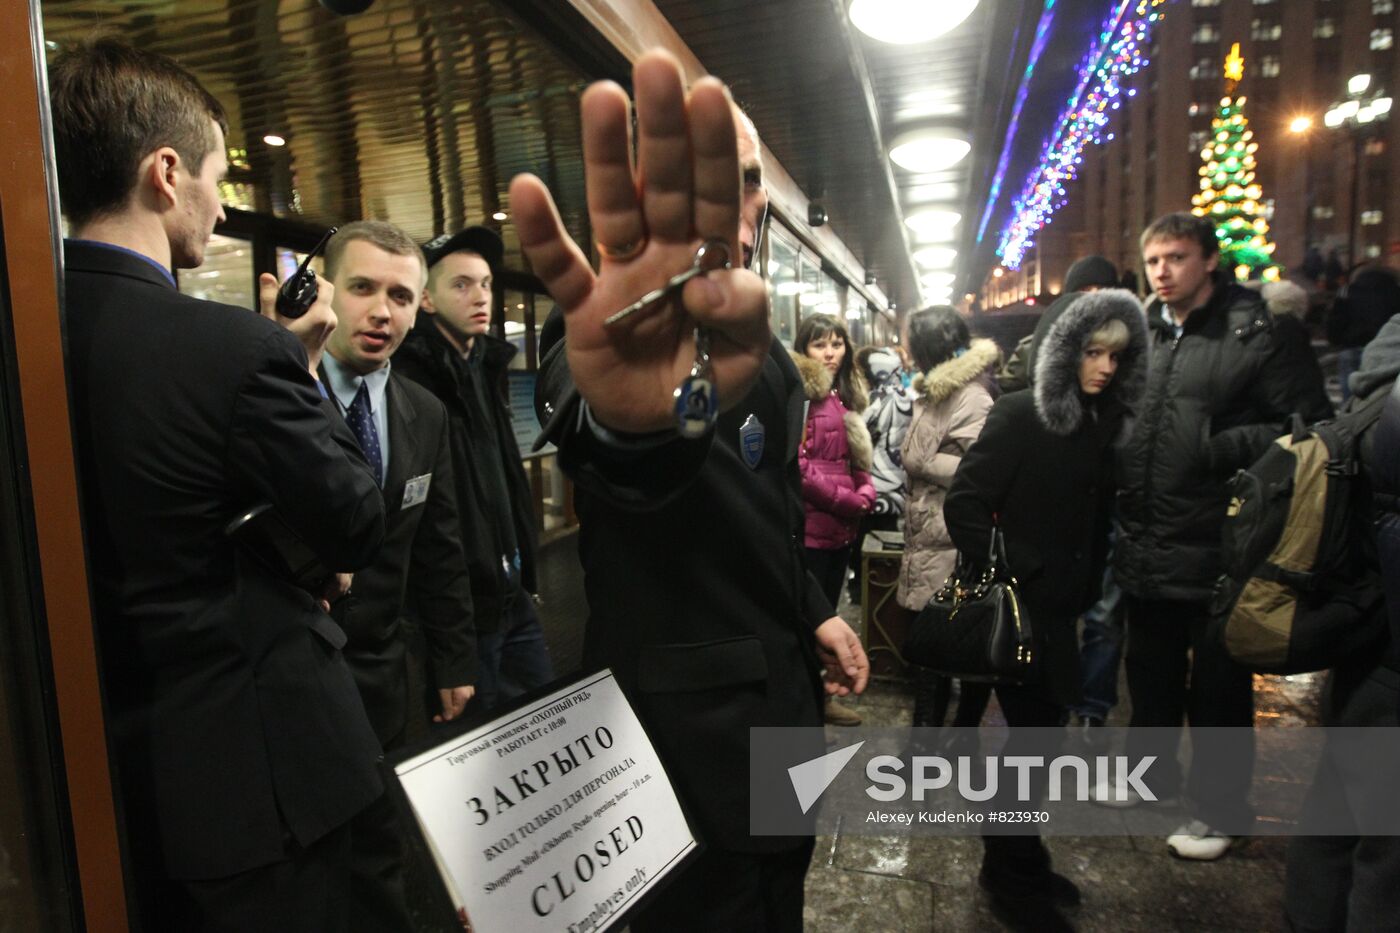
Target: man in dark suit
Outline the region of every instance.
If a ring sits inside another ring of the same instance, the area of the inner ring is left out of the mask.
[[[701,240],[718,238],[736,260],[753,254],[765,202],[756,132],[715,79],[701,79],[687,96],[674,58],[649,52],[634,66],[639,162],[633,171],[627,98],[615,84],[594,85],[582,99],[588,199],[604,262],[596,275],[568,236],[540,180],[525,176],[511,184],[517,231],[529,260],[561,307],[568,338],[546,350],[537,399],[563,466],[577,482],[581,556],[590,611],[584,663],[609,665],[630,695],[709,848],[629,923],[634,933],[725,930],[798,931],[802,926],[803,884],[813,840],[750,835],[750,727],[822,725],[822,666],[830,695],[863,691],[869,667],[859,642],[804,568],[797,456],[804,416],[802,387],[788,353],[771,335],[764,282],[745,268],[713,272],[688,282],[683,292],[613,329],[603,320],[689,265]],[[673,392],[695,365],[695,326],[710,328],[710,374],[725,412],[697,439],[678,433]],[[818,733],[813,755],[824,750]]]
[[[335,613],[350,639],[345,651],[376,732],[386,751],[402,745],[409,720],[406,613],[421,627],[427,643],[428,682],[437,688],[437,722],[455,719],[473,695],[476,671],[471,590],[462,544],[446,409],[428,390],[391,372],[390,359],[414,323],[426,276],[426,264],[418,245],[399,228],[377,220],[344,225],[327,245],[325,269],[336,289],[333,304],[338,322],[322,362],[323,379],[382,484],[387,510],[385,543],[372,564],[356,574],[352,593]],[[409,931],[404,898],[397,812],[386,795],[357,817],[352,828],[353,930]]]
[[[508,366],[518,351],[511,344],[490,335],[492,283],[504,257],[501,237],[485,227],[474,226],[426,244],[429,280],[423,295],[422,314],[394,361],[396,370],[430,390],[448,409],[453,456],[475,611],[480,676],[477,702],[489,710],[551,680],[552,670],[542,627],[535,609],[537,535],[532,492],[515,438],[509,407],[501,394]]]
[[[217,185],[225,170],[223,109],[194,79],[168,59],[106,39],[61,54],[49,70],[61,199],[75,237],[65,243],[65,304],[72,405],[90,574],[132,887],[133,927],[148,931],[345,930],[348,893],[348,820],[381,793],[375,739],[340,651],[346,638],[309,593],[278,576],[225,535],[226,526],[251,506],[268,502],[327,567],[349,572],[369,562],[383,539],[384,503],[353,438],[318,389],[313,360],[333,325],[328,288],[293,333],[255,312],[181,296],[170,269],[197,267],[215,222],[222,217]]]

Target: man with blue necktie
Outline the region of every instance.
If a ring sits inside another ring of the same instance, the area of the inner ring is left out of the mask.
[[[419,246],[401,230],[386,222],[366,221],[345,225],[327,244],[325,271],[337,290],[332,303],[338,322],[322,360],[321,376],[380,482],[386,506],[386,540],[374,562],[356,575],[350,595],[334,608],[349,640],[344,651],[375,730],[386,751],[402,745],[409,722],[407,618],[421,627],[427,644],[427,682],[436,688],[436,722],[454,720],[474,694],[476,667],[472,601],[457,504],[446,409],[430,392],[390,371],[390,359],[414,324],[426,278],[426,264]],[[352,822],[352,929],[399,932],[411,929],[404,904],[401,848],[396,810],[384,796]]]

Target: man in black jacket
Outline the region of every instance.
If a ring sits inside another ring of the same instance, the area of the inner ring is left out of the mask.
[[[384,535],[384,503],[351,434],[336,417],[313,375],[322,344],[334,325],[329,286],[296,328],[304,343],[266,316],[180,295],[171,270],[197,267],[221,210],[217,185],[225,169],[223,109],[193,78],[169,60],[109,39],[64,52],[49,69],[62,203],[75,237],[65,243],[65,306],[72,408],[96,623],[132,888],[133,930],[346,930],[348,821],[382,791],[375,767],[378,748],[341,652],[346,636],[308,593],[272,572],[224,534],[226,525],[253,506],[269,502],[323,563],[345,572],[370,562]]]
[[[1300,833],[1289,842],[1285,883],[1285,909],[1291,933],[1394,928],[1400,905],[1400,836],[1395,835],[1394,789],[1400,776],[1395,754],[1360,754],[1362,746],[1386,747],[1400,721],[1400,386],[1400,313],[1396,313],[1365,348],[1350,384],[1357,403],[1384,397],[1377,422],[1361,436],[1359,449],[1370,500],[1366,532],[1374,532],[1374,550],[1362,549],[1365,569],[1379,579],[1384,597],[1363,609],[1369,616],[1357,626],[1384,622],[1388,637],[1382,643],[1339,664],[1329,676],[1320,701],[1321,723],[1332,728],[1299,818]],[[1374,740],[1366,737],[1362,727],[1377,727]]]
[[[1228,503],[1227,482],[1237,469],[1249,466],[1284,429],[1286,419],[1297,411],[1308,423],[1331,415],[1331,407],[1314,369],[1299,364],[1297,344],[1277,339],[1270,314],[1258,294],[1217,276],[1218,242],[1211,221],[1183,213],[1160,217],[1141,235],[1144,268],[1157,297],[1147,309],[1153,344],[1149,385],[1131,435],[1118,453],[1120,534],[1115,544],[1115,573],[1128,598],[1127,674],[1135,727],[1165,727],[1129,735],[1129,756],[1155,754],[1153,791],[1160,799],[1180,791],[1174,743],[1161,740],[1187,716],[1194,731],[1203,727],[1245,727],[1224,740],[1219,733],[1193,732],[1193,742],[1222,741],[1221,760],[1233,761],[1229,781],[1193,766],[1185,787],[1196,817],[1167,839],[1173,853],[1185,859],[1220,858],[1251,822],[1246,796],[1252,771],[1253,742],[1241,736],[1253,723],[1252,677],[1207,636],[1210,596],[1220,572],[1220,534]]]
[[[446,407],[451,425],[451,446],[475,611],[479,667],[477,702],[489,710],[551,680],[552,671],[544,636],[534,605],[537,535],[531,488],[525,473],[507,405],[501,393],[509,364],[517,352],[514,346],[487,333],[491,320],[492,284],[504,258],[501,237],[485,227],[472,226],[452,236],[440,237],[424,247],[430,274],[422,300],[422,314],[395,359],[396,370],[431,391]]]
[[[764,282],[747,269],[765,202],[757,135],[714,78],[701,79],[687,96],[674,58],[653,51],[634,65],[639,163],[633,171],[626,95],[613,83],[594,85],[582,99],[588,199],[604,262],[596,275],[564,229],[541,181],[527,175],[513,180],[511,198],[525,254],[561,307],[568,338],[546,349],[536,401],[563,464],[577,483],[581,557],[590,612],[584,662],[610,665],[633,701],[709,848],[629,924],[634,931],[801,930],[804,880],[812,839],[750,836],[749,729],[764,726],[821,726],[822,665],[832,694],[863,690],[869,667],[859,643],[804,568],[797,455],[804,412],[800,381],[787,352],[771,335]],[[710,329],[709,373],[725,412],[696,439],[677,432],[676,388],[696,364],[695,325]],[[602,321],[688,266],[705,238],[724,242],[737,267],[695,278],[677,295],[614,329]]]
[[[333,305],[338,323],[323,360],[323,379],[381,482],[386,505],[386,539],[373,563],[357,574],[351,595],[337,606],[336,616],[348,635],[346,656],[380,742],[387,751],[403,744],[410,710],[405,614],[421,625],[427,646],[427,682],[436,688],[436,722],[454,720],[473,696],[476,668],[472,597],[462,545],[447,414],[441,403],[422,387],[391,370],[391,360],[415,320],[426,273],[425,261],[416,243],[399,228],[381,221],[362,221],[343,226],[327,245],[325,269],[336,288]],[[411,928],[404,901],[399,823],[395,807],[386,795],[357,817],[352,825],[353,930],[404,933]]]

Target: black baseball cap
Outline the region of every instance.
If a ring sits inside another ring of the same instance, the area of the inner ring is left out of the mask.
[[[473,225],[453,235],[443,234],[426,243],[422,246],[429,269],[444,257],[458,251],[471,251],[479,254],[487,261],[493,272],[502,266],[504,251],[503,241],[498,233],[484,226]]]

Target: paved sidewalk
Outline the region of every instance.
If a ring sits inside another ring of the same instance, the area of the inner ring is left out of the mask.
[[[1171,857],[1162,838],[1126,835],[1049,839],[1056,869],[1079,885],[1085,901],[1077,910],[1066,912],[1081,933],[1122,933],[1278,931],[1283,928],[1282,905],[1286,837],[1260,837],[1213,863],[1194,863]],[[1002,931],[976,881],[982,849],[979,837],[882,838],[842,834],[820,838],[807,884],[806,929],[807,933]],[[1321,674],[1286,678],[1256,677],[1257,729],[1286,728],[1314,723]],[[909,726],[912,714],[912,695],[902,682],[876,682],[865,696],[846,702],[873,726]],[[1123,702],[1110,717],[1110,725],[1126,725],[1128,710]],[[1254,795],[1262,819],[1270,819],[1266,792]],[[859,610],[844,606],[842,614],[854,622]],[[986,721],[1001,720],[994,700]],[[839,730],[828,726],[829,740],[840,742]]]

